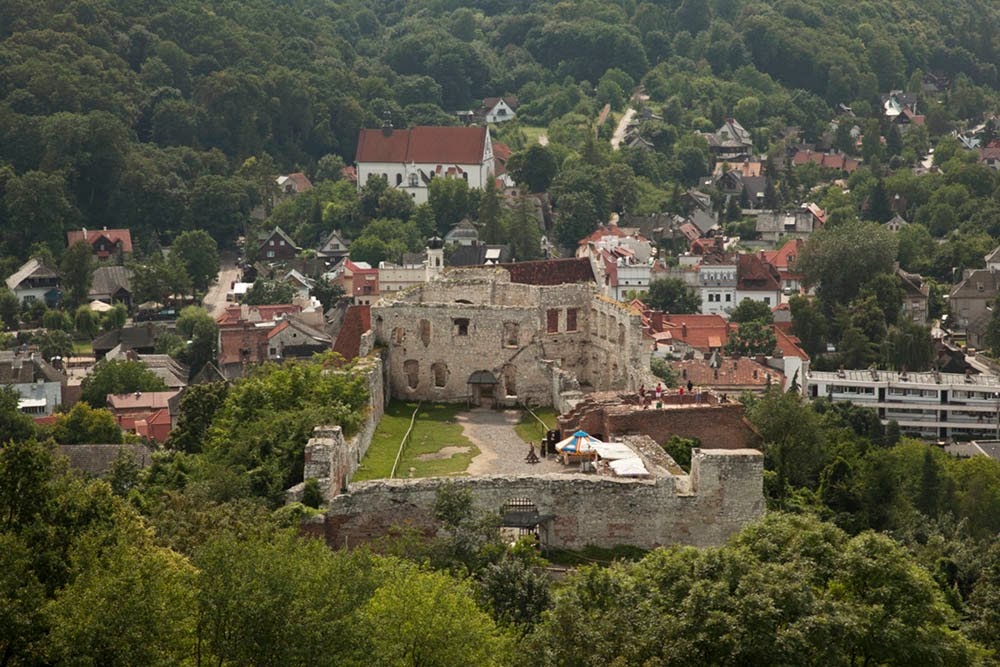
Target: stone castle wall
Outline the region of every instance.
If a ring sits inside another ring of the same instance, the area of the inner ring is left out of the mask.
[[[562,374],[571,374],[581,384],[600,389],[636,388],[648,363],[648,351],[644,350],[640,317],[615,301],[596,295],[591,284],[544,286],[511,283],[506,269],[452,270],[442,279],[402,292],[395,300],[384,302],[371,309],[376,340],[388,350],[389,386],[392,396],[407,400],[460,401],[476,398],[468,381],[475,371],[489,371],[497,381],[493,402],[504,405],[524,404],[551,405],[559,403],[559,394],[568,387]]]
[[[763,456],[756,450],[694,450],[691,476],[659,474],[647,480],[576,474],[556,474],[501,477],[439,478],[370,481],[351,485],[349,492],[333,498],[326,514],[307,523],[304,530],[327,541],[333,548],[352,547],[386,535],[393,526],[411,526],[431,536],[436,530],[433,511],[437,490],[447,483],[470,490],[479,508],[499,513],[504,504],[514,500],[527,500],[535,504],[540,515],[552,517],[541,525],[541,543],[554,548],[577,549],[590,545],[608,548],[625,543],[646,548],[675,544],[714,546],[722,544],[745,525],[763,515]]]

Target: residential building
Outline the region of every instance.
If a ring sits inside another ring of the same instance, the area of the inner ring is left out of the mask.
[[[338,230],[334,230],[325,239],[317,251],[317,256],[324,259],[333,260],[337,262],[341,261],[344,257],[348,256],[350,243],[342,233]]]
[[[218,369],[228,380],[242,376],[247,366],[265,361],[268,357],[268,335],[281,321],[288,319],[302,312],[302,308],[294,304],[280,304],[259,306],[231,305],[215,320],[219,328],[218,339]]]
[[[108,394],[107,399],[108,409],[114,416],[122,430],[135,433],[141,437],[159,443],[164,443],[168,438],[174,422],[179,412],[180,391],[164,391],[160,392],[137,392],[126,394]]]
[[[703,134],[709,145],[711,152],[719,159],[727,159],[752,155],[753,143],[751,134],[735,119],[729,117],[716,132]]]
[[[299,253],[300,249],[291,238],[288,234],[283,231],[278,225],[264,236],[258,247],[257,255],[260,260],[284,260],[294,258]]]
[[[132,270],[126,267],[114,265],[116,266],[99,266],[94,270],[88,297],[92,301],[99,301],[109,304],[121,303],[131,310],[133,303],[131,286]]]
[[[807,203],[792,211],[761,211],[757,216],[755,229],[762,240],[775,244],[783,242],[786,237],[807,239],[811,234],[824,226],[826,222],[826,213],[815,204]]]
[[[418,260],[396,264],[388,262],[381,262],[378,269],[379,293],[383,296],[404,290],[412,286],[428,282],[441,274],[444,269],[444,258],[443,241],[438,238],[434,238],[429,241],[424,254],[411,259]]]
[[[787,294],[798,293],[803,289],[803,275],[796,270],[794,266],[805,244],[804,240],[797,238],[787,240],[780,248],[773,251],[764,252],[762,258],[765,263],[774,267],[778,272],[783,292]]]
[[[22,303],[44,302],[46,306],[53,308],[57,306],[61,298],[59,273],[37,258],[31,258],[14,273],[5,280],[6,285]]]
[[[290,174],[278,176],[275,181],[282,196],[294,196],[313,189],[313,185],[307,176],[304,173],[298,172]]]
[[[949,304],[951,315],[951,329],[965,333],[968,344],[974,347],[982,347],[987,326],[992,315],[992,305],[1000,291],[1000,246],[986,256],[987,268],[967,271],[961,282],[953,288],[949,295]]]
[[[884,227],[891,232],[898,232],[910,223],[897,213],[893,218],[884,224]]]
[[[11,388],[19,394],[18,407],[21,412],[35,416],[45,416],[53,414],[56,408],[64,403],[63,390],[67,382],[67,377],[41,358],[38,353],[7,351],[0,351],[0,387]]]
[[[810,149],[803,149],[796,152],[792,157],[792,166],[800,166],[809,163],[813,163],[825,168],[848,174],[852,173],[858,169],[860,165],[860,161],[838,152],[830,152],[826,153],[814,151]]]
[[[480,240],[478,227],[467,218],[465,218],[454,225],[447,233],[444,238],[445,245],[449,245],[453,244],[463,246],[473,246],[478,245]]]
[[[427,201],[431,179],[441,177],[460,178],[466,180],[471,188],[483,189],[496,172],[491,138],[488,127],[444,127],[420,126],[403,130],[395,130],[389,122],[382,129],[361,129],[359,136],[356,157],[359,188],[363,186],[370,176],[382,177],[392,186],[409,194],[418,205]]]
[[[917,324],[925,325],[930,321],[929,306],[929,285],[920,274],[908,273],[897,266],[895,273],[903,290],[902,309],[902,316]]]
[[[932,440],[987,438],[994,436],[1000,424],[1000,380],[998,376],[931,372],[913,373],[866,370],[844,370],[835,372],[810,372],[802,386],[807,396],[813,398],[826,397],[835,401],[844,401],[876,410],[882,422],[896,421],[904,434]]]
[[[267,344],[267,359],[277,361],[290,358],[309,358],[316,354],[332,349],[334,340],[324,332],[292,317],[282,321],[268,331],[266,338]]]
[[[762,302],[772,308],[781,302],[782,290],[782,283],[780,274],[776,268],[762,259],[758,254],[745,253],[737,255],[737,281],[735,299],[736,305],[746,299]]]
[[[92,346],[96,360],[101,360],[112,350],[120,346],[122,350],[130,350],[140,354],[154,354],[156,341],[163,332],[167,330],[167,325],[150,322],[145,322],[140,324],[129,325],[117,330],[110,331],[100,335],[93,341]]]
[[[512,120],[516,117],[516,110],[519,105],[518,100],[516,96],[506,96],[504,97],[492,97],[484,99],[477,115],[483,118],[486,123],[500,123]]]
[[[105,259],[113,255],[120,256],[133,251],[130,229],[109,229],[105,227],[101,230],[90,230],[84,229],[67,232],[67,244],[71,246],[76,243],[82,241],[92,246],[94,255],[100,259]]]
[[[512,261],[513,256],[509,245],[493,245],[482,244],[474,246],[458,246],[447,259],[447,265],[453,267],[491,266]]]
[[[366,262],[355,262],[348,257],[335,267],[333,271],[325,275],[333,284],[340,285],[344,290],[345,295],[352,298],[353,303],[360,305],[365,304],[369,305],[377,301],[380,294],[379,269],[373,268]]]
[[[708,315],[729,315],[737,304],[738,260],[736,255],[725,253],[713,254],[703,256],[697,268],[698,286],[701,299],[701,314]]]

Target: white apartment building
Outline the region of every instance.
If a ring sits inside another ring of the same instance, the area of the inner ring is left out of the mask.
[[[735,256],[707,256],[698,269],[698,288],[702,302],[700,314],[714,314],[726,317],[734,310],[737,304],[737,262]]]
[[[896,420],[904,434],[932,440],[945,440],[995,437],[1000,423],[1000,378],[993,375],[971,375],[930,372],[912,373],[866,370],[844,370],[835,372],[808,372],[802,386],[806,395],[811,398],[826,397],[834,401],[846,401],[856,405],[875,409],[883,423]]]

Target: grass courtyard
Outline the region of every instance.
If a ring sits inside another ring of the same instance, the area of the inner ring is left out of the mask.
[[[515,430],[519,437],[526,442],[533,442],[537,444],[545,438],[546,431],[557,428],[557,418],[558,414],[552,408],[546,407],[534,409],[535,414],[547,425],[544,427],[527,411],[523,411],[520,421],[515,428]]]
[[[465,406],[453,404],[423,404],[414,423],[414,429],[404,448],[396,473],[397,478],[438,476],[462,474],[473,458],[479,454],[479,449],[463,435],[462,425],[455,419]],[[388,478],[399,449],[399,445],[409,426],[416,403],[394,401],[388,407],[374,434],[371,444],[353,480],[358,481]]]

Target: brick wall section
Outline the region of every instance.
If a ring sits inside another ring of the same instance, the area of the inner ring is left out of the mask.
[[[745,418],[743,405],[735,402],[719,403],[711,394],[706,394],[702,404],[687,396],[682,401],[676,394],[662,398],[663,408],[657,409],[652,405],[647,409],[642,409],[637,395],[606,392],[588,396],[572,410],[559,418],[559,425],[565,436],[579,430],[613,439],[626,435],[645,435],[661,445],[675,435],[688,438],[696,438],[704,449],[737,449],[759,447],[759,438]]]
[[[756,450],[696,450],[693,456],[691,477],[662,474],[646,480],[579,474],[555,474],[524,476],[371,481],[352,485],[349,493],[332,498],[327,514],[305,524],[305,532],[322,537],[334,548],[353,547],[384,536],[394,526],[409,526],[430,535],[437,530],[432,517],[436,492],[442,485],[451,483],[470,490],[478,507],[497,513],[508,500],[525,498],[536,504],[540,514],[554,517],[541,528],[542,543],[556,548],[577,549],[592,545],[609,548],[623,543],[646,548],[675,544],[698,546],[719,546],[748,523],[764,515],[762,482],[763,456]]]

